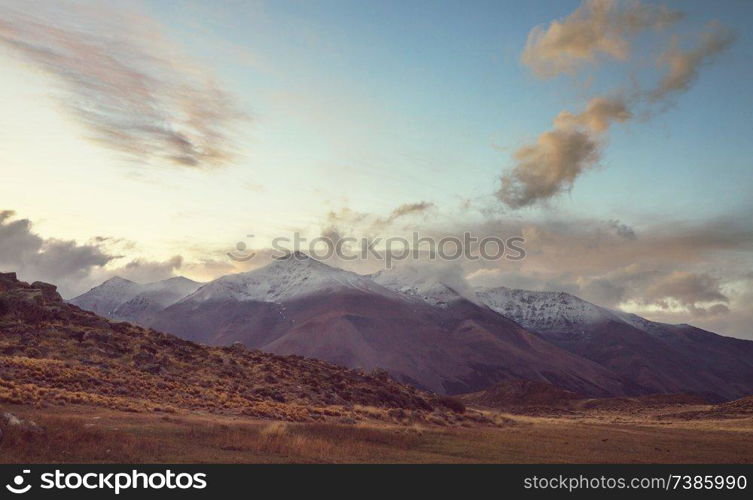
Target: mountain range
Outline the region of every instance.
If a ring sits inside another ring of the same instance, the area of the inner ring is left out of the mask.
[[[236,345],[225,347],[202,346],[155,330],[104,318],[63,301],[53,285],[41,282],[27,283],[18,280],[15,273],[0,273],[0,403],[33,405],[37,412],[48,406],[86,405],[135,412],[173,414],[182,410],[303,422],[379,420],[394,423],[441,421],[441,425],[460,425],[466,422],[488,422],[477,412],[468,412],[456,401],[420,391],[414,387],[396,382],[381,372],[367,373],[296,356],[280,356]]]
[[[438,393],[455,394],[484,390],[502,381],[523,380],[546,383],[587,396],[597,397],[686,392],[700,395],[710,400],[727,400],[753,393],[753,342],[722,336],[690,326],[658,323],[630,314],[601,307],[566,293],[517,290],[504,287],[473,289],[409,267],[399,267],[371,275],[361,275],[330,266],[298,252],[251,271],[222,277],[203,285],[180,277],[142,286],[116,277],[71,300],[72,304],[116,320],[128,321],[209,345],[240,344],[278,354],[296,354],[354,368],[387,370],[396,380]]]
[[[176,277],[152,283],[142,284],[118,277],[114,277],[70,302],[84,309],[109,318],[143,325],[151,322],[155,314],[159,312],[197,290],[203,284],[183,277]]]

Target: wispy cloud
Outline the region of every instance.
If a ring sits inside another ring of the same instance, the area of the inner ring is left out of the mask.
[[[398,206],[385,216],[362,212],[358,212],[346,207],[340,210],[329,212],[327,216],[327,229],[341,232],[354,233],[352,232],[369,233],[380,232],[388,230],[401,220],[419,216],[424,216],[437,206],[432,202],[424,201],[405,203]]]
[[[380,219],[383,223],[388,225],[405,216],[421,214],[435,207],[434,203],[423,201],[419,202],[402,204],[392,211],[386,219]]]
[[[233,139],[238,120],[245,116],[231,95],[218,84],[209,70],[192,62],[163,36],[159,25],[154,20],[133,11],[78,2],[26,1],[11,1],[0,5],[0,43],[13,53],[51,76],[62,87],[58,96],[66,108],[83,124],[93,140],[139,161],[151,163],[166,163],[191,167],[214,167],[231,161],[235,154]]]

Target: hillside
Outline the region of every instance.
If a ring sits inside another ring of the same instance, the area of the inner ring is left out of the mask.
[[[475,414],[456,415],[433,396],[393,381],[380,372],[368,374],[297,356],[279,356],[239,347],[206,347],[149,329],[110,321],[64,302],[53,285],[37,282],[30,285],[17,280],[13,272],[0,275],[0,402],[43,406],[52,405],[85,404],[130,411],[157,411],[172,412],[183,409],[300,421],[372,418],[400,422],[406,419],[446,424],[483,418]]]
[[[474,393],[463,395],[462,399],[466,404],[495,409],[509,409],[518,407],[543,406],[552,408],[564,406],[571,401],[584,398],[583,396],[573,392],[564,390],[558,387],[549,384],[524,380],[513,380],[497,384],[485,390]]]
[[[630,386],[633,394],[676,393],[692,393],[717,402],[745,396],[753,392],[753,342],[719,335],[687,325],[672,325],[650,321],[636,315],[602,308],[567,293],[528,291],[498,287],[480,290],[478,295],[482,301],[495,311],[519,323],[548,341],[572,353],[591,360],[612,371]]]
[[[559,348],[489,309],[461,297],[438,305],[423,302],[381,285],[367,277],[332,267],[299,253],[254,271],[223,277],[209,283],[157,315],[151,326],[186,339],[211,345],[230,345],[235,342],[276,354],[297,354],[355,368],[387,370],[395,379],[435,393],[455,394],[479,390],[500,381],[519,378],[552,383],[593,396],[624,394],[625,390],[619,378],[597,364]]]
[[[197,290],[203,284],[183,277],[175,277],[160,281],[143,284],[124,279],[116,276],[93,288],[87,292],[71,300],[70,303],[97,314],[112,319],[124,321],[146,326],[153,320],[155,314]]]
[[[387,370],[394,379],[437,393],[457,394],[479,391],[508,380],[520,379],[549,384],[592,397],[690,393],[718,403],[753,393],[753,341],[725,337],[690,326],[665,324],[601,307],[567,293],[520,290],[503,287],[471,289],[463,280],[438,268],[399,267],[371,275],[361,275],[328,265],[299,252],[252,271],[221,277],[189,292],[194,285],[177,289],[164,307],[124,280],[114,279],[71,301],[75,303],[115,319],[126,320],[208,345],[228,346],[238,342],[248,347],[283,355],[301,355],[353,368]]]

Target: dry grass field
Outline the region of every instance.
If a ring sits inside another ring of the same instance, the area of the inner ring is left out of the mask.
[[[6,427],[0,450],[0,463],[111,463],[171,463],[175,462],[210,463],[617,463],[753,463],[753,421],[751,417],[688,420],[660,415],[668,409],[629,415],[605,412],[553,418],[518,415],[490,415],[499,426],[446,427],[431,425],[393,425],[377,422],[352,425],[331,423],[299,423],[261,420],[240,416],[227,416],[185,412],[174,414],[133,413],[81,406],[53,407],[42,410],[28,406],[5,405],[3,409],[21,418],[35,420],[44,431],[35,431]]]

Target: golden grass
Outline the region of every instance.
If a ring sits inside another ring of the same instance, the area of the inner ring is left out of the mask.
[[[0,463],[93,462],[157,463],[161,462],[240,463],[284,462],[291,463],[611,463],[753,463],[753,418],[697,421],[663,421],[644,416],[623,416],[617,423],[614,417],[551,418],[507,416],[503,427],[444,427],[419,425],[403,426],[380,423],[356,424],[273,422],[249,418],[181,412],[174,415],[137,414],[98,408],[76,407],[37,409],[26,406],[14,406],[6,408],[22,418],[32,418],[45,428],[45,434],[9,429],[0,448]]]

